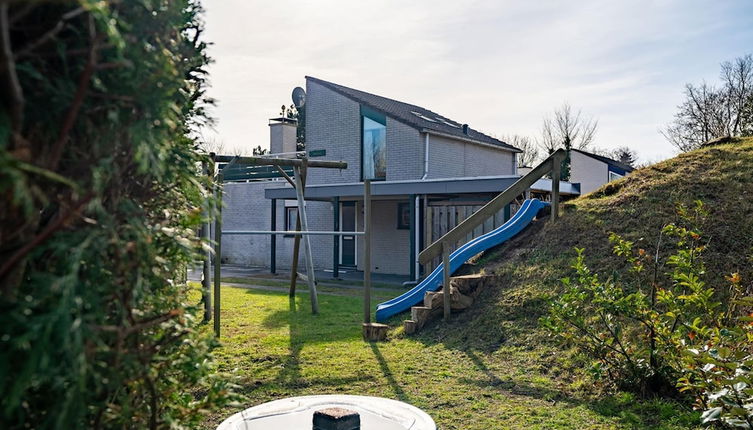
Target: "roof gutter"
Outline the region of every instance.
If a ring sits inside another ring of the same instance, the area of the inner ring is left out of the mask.
[[[508,148],[500,146],[487,143],[477,140],[470,138],[465,138],[458,136],[424,128],[419,132],[435,135],[466,142],[476,144],[481,146],[490,148],[509,152],[518,153],[522,152],[521,150],[514,148]]]

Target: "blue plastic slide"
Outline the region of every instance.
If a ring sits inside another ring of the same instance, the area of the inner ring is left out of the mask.
[[[450,256],[450,272],[453,273],[469,259],[481,252],[503,243],[516,235],[529,225],[541,209],[549,205],[537,199],[530,199],[526,201],[510,220],[494,230],[472,240],[452,252]],[[443,264],[440,264],[435,270],[415,287],[401,295],[378,305],[376,312],[376,321],[382,322],[399,313],[405,311],[423,301],[425,292],[438,290],[443,282]]]

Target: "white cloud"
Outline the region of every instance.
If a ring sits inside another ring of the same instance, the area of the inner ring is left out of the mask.
[[[531,2],[481,0],[469,2],[433,1],[275,1],[207,0],[207,38],[214,43],[210,51],[217,63],[211,66],[212,84],[210,94],[218,100],[216,133],[230,148],[268,146],[267,119],[277,114],[282,103],[289,104],[292,87],[303,85],[306,74],[425,107],[494,134],[538,134],[542,117],[565,101],[600,120],[597,147],[632,146],[646,160],[670,156],[674,151],[657,132],[671,117],[682,96],[683,83],[716,78],[719,62],[745,53],[753,44],[753,31],[749,27],[751,13],[747,0],[712,5],[696,0],[605,2],[596,0],[564,2],[554,0]]]

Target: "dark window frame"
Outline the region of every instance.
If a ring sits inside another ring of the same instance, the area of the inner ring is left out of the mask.
[[[291,222],[289,213],[290,214],[294,209],[297,215],[298,211],[298,206],[286,206],[285,209],[285,218],[284,222],[285,226],[285,231],[291,231],[295,230],[295,217],[293,221],[292,220],[292,225],[290,225]],[[294,237],[294,235],[287,234],[283,236],[286,237]]]

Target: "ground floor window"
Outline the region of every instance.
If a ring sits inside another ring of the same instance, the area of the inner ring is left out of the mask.
[[[285,207],[285,231],[291,231],[296,230],[296,221],[298,213],[298,207]]]
[[[410,229],[410,203],[398,203],[397,229]]]

